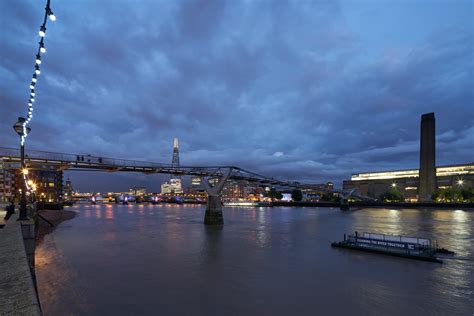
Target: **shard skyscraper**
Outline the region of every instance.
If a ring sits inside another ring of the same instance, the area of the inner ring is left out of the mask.
[[[179,193],[177,194],[183,193],[181,180],[180,176],[172,175],[171,176],[170,180],[171,192],[174,193]],[[172,167],[176,167],[176,168],[180,166],[179,155],[179,147],[178,138],[174,138],[173,141],[173,150],[172,163]]]

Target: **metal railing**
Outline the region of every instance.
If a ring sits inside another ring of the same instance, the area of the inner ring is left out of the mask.
[[[56,165],[64,170],[69,169],[73,170],[76,169],[82,170],[86,169],[116,171],[131,171],[140,172],[161,173],[181,175],[189,175],[213,177],[221,177],[227,170],[232,169],[230,179],[238,180],[285,187],[298,188],[312,188],[316,186],[321,190],[320,185],[303,184],[292,181],[283,181],[262,175],[234,166],[185,166],[173,167],[172,164],[123,159],[119,159],[87,154],[75,154],[54,152],[35,150],[27,150],[25,154],[25,159],[28,164],[47,164]],[[7,163],[18,162],[20,153],[18,149],[4,147],[0,147],[0,159]],[[325,190],[329,192],[338,192],[334,190]]]

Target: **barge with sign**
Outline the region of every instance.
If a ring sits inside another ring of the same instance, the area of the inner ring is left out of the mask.
[[[348,235],[344,234],[344,240],[340,242],[334,242],[330,245],[334,247],[350,249],[395,256],[431,262],[442,263],[443,261],[435,257],[437,253],[454,254],[454,252],[438,247],[437,242],[429,239],[423,238],[403,236],[397,236],[365,232],[360,234],[356,231],[354,235]]]

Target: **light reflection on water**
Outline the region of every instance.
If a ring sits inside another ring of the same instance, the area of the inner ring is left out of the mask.
[[[201,315],[306,315],[325,314],[376,315],[424,314],[471,315],[474,310],[474,273],[473,234],[474,212],[463,210],[366,209],[346,212],[333,208],[224,208],[225,224],[224,228],[203,226],[204,208],[199,205],[130,205],[79,205],[69,208],[78,212],[76,219],[61,224],[52,234],[47,235],[37,250],[37,274],[40,297],[45,315],[75,314],[80,315],[184,314]],[[342,234],[358,230],[391,234],[412,235],[438,240],[441,246],[458,252],[454,258],[445,260],[443,265],[330,248],[330,241],[342,240]]]

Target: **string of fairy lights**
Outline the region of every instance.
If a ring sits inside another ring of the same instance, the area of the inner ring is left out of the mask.
[[[50,0],[47,0],[43,22],[40,27],[38,33],[40,39],[37,52],[35,58],[34,73],[33,73],[29,88],[30,88],[30,94],[28,102],[28,109],[27,113],[26,118],[23,123],[23,127],[20,141],[22,146],[23,146],[30,130],[28,126],[33,118],[33,113],[36,94],[36,86],[38,82],[39,77],[41,73],[40,66],[42,62],[42,55],[46,53],[45,40],[48,19],[52,21],[52,22],[56,21],[56,17],[51,9],[50,4]],[[27,179],[28,170],[24,169],[22,172],[26,187],[28,192],[31,190],[29,181]]]

